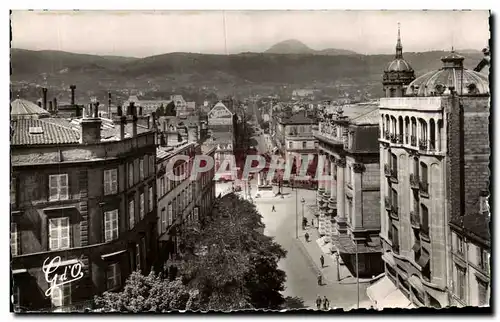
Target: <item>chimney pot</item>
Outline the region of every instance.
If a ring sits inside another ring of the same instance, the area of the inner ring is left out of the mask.
[[[99,104],[99,102],[96,102],[94,105],[94,118],[98,118],[99,116],[98,108]]]
[[[48,111],[52,113],[53,111],[53,102],[51,101],[49,101],[49,107]]]
[[[43,87],[45,88],[42,88],[42,97],[43,107],[46,111],[47,109],[47,88]]]
[[[117,113],[119,117],[122,117],[123,116],[122,107],[123,106],[117,106]]]
[[[84,144],[92,144],[99,143],[101,139],[101,120],[97,118],[98,119],[92,118],[82,119],[81,124],[81,142]]]

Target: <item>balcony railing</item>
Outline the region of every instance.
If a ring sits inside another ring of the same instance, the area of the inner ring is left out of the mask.
[[[410,219],[411,225],[415,228],[419,229],[420,227],[420,217],[418,212],[416,211],[411,211],[410,214]]]
[[[420,181],[418,175],[414,174],[410,174],[410,185],[411,189],[419,190]]]
[[[405,134],[405,144],[408,144],[409,143],[408,139],[409,141],[409,135],[407,134]]]
[[[385,139],[388,140],[390,139],[390,136],[389,131],[385,131],[384,136]]]
[[[419,187],[421,194],[429,195],[428,194],[429,186],[428,182],[420,181],[419,183]]]
[[[436,145],[435,141],[431,141],[433,140],[429,141],[429,150],[432,151],[436,151]]]
[[[396,140],[396,134],[390,134],[390,139],[391,143],[396,143],[397,138]]]
[[[416,146],[417,145],[416,141],[417,142],[416,136],[413,136],[412,134],[411,139],[411,144],[412,146]]]
[[[392,205],[391,201],[389,197],[385,197],[385,209],[388,210],[392,210]]]
[[[419,140],[419,149],[422,150],[427,150],[427,141],[425,140]]]
[[[397,143],[401,144],[405,143],[403,141],[403,136],[402,134],[398,134],[397,136],[396,134],[396,139]]]

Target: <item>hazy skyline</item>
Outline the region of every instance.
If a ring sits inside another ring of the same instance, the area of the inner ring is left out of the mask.
[[[290,39],[296,39],[316,50],[328,48],[348,49],[363,54],[389,54],[394,52],[397,34],[397,23],[401,22],[401,34],[404,51],[413,52],[433,50],[470,49],[480,50],[487,45],[490,37],[488,11],[316,11],[83,11],[13,11],[11,16],[12,38],[11,47],[35,50],[57,50],[79,53],[141,57],[173,52],[187,52],[221,54],[231,54],[249,51],[262,52],[278,42]]]

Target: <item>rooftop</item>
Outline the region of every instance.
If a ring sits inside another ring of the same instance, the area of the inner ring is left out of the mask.
[[[11,141],[11,145],[41,145],[64,144],[75,144],[79,143],[81,132],[81,118],[77,119],[51,118],[49,117],[41,119],[20,119],[11,121],[11,128],[12,132]],[[112,141],[120,141],[120,125],[114,124],[112,120],[101,118],[101,142]],[[130,138],[132,134],[132,123],[125,124],[125,138]],[[137,126],[137,135],[151,130],[139,124]]]
[[[317,124],[317,123],[314,119],[314,118],[308,116],[306,112],[307,111],[301,111],[297,113],[296,113],[291,116],[287,118],[283,118],[280,123],[287,125],[293,125],[298,124],[296,125],[303,124]]]
[[[15,99],[11,104],[11,109],[10,114],[12,119],[29,118],[34,119],[46,117],[50,116],[50,113],[46,110],[40,107],[36,104],[32,102],[22,99]]]

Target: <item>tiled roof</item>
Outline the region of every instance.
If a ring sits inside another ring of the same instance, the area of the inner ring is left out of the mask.
[[[456,217],[452,218],[451,222],[463,230],[463,233],[477,237],[478,237],[489,244],[491,239],[490,222],[490,218],[488,212],[479,213],[478,211],[474,213],[469,213],[465,215],[460,217]]]
[[[80,136],[79,132],[68,127],[63,126],[59,124],[47,121],[48,119],[19,119],[11,123],[13,134],[11,138],[11,145],[31,145],[54,144],[67,144],[78,143]],[[30,128],[33,130],[30,133]],[[33,132],[39,132],[37,134]]]
[[[11,110],[10,114],[12,119],[23,118],[32,118],[47,117],[51,114],[48,111],[40,107],[36,104],[32,102],[22,99],[15,99],[11,104]]]
[[[81,119],[47,118],[41,119],[20,119],[11,123],[13,133],[11,141],[11,145],[27,145],[72,144],[79,143],[81,129],[80,125]],[[101,118],[101,141],[114,141],[120,139],[120,126],[112,121],[108,119]],[[132,123],[125,124],[125,138],[130,138],[132,133]],[[151,131],[145,127],[137,124],[137,134]],[[30,128],[32,128],[32,132],[30,135]]]

